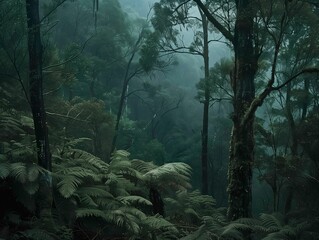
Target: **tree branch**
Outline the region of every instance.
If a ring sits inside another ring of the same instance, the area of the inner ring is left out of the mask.
[[[83,44],[79,52],[76,54],[72,56],[64,61],[60,63],[55,64],[47,66],[42,68],[42,70],[46,70],[51,68],[55,68],[63,65],[79,57],[82,53],[85,48],[85,47],[89,40],[90,40],[95,36],[93,35],[87,39]]]
[[[60,6],[65,2],[68,0],[63,0],[60,2],[54,7],[43,17],[42,18],[40,21],[40,24],[50,15]]]
[[[273,91],[276,90],[280,90],[280,89],[288,84],[298,77],[303,74],[309,73],[310,74],[317,73],[318,75],[319,71],[319,68],[305,68],[299,72],[288,79],[288,80],[281,84],[275,87],[272,86],[268,84],[266,88],[264,90],[259,96],[254,99],[249,108],[242,122],[242,125],[244,125],[248,122],[251,117],[256,111],[259,106],[261,106],[266,97]]]
[[[234,36],[211,14],[206,7],[201,1],[202,0],[193,0],[203,12],[207,18],[214,26],[215,27],[219,30],[224,37],[231,42],[234,43]]]

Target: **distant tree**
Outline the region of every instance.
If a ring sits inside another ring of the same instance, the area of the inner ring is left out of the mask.
[[[196,6],[190,1],[183,2],[179,1],[172,1],[162,0],[161,2],[154,5],[155,16],[152,20],[153,26],[160,36],[158,40],[159,51],[168,54],[187,54],[196,55],[202,57],[203,62],[204,76],[202,82],[203,90],[203,94],[200,100],[203,105],[202,127],[201,134],[202,138],[201,142],[202,146],[201,151],[201,170],[202,174],[201,179],[202,194],[208,194],[208,180],[209,166],[208,145],[209,123],[209,109],[211,101],[210,97],[211,93],[211,89],[209,85],[209,76],[210,72],[209,59],[210,44],[219,40],[217,39],[212,39],[210,33],[214,30],[207,19],[207,18],[200,8],[194,13]],[[183,31],[190,31],[191,28],[193,31],[193,38],[192,42],[188,44],[183,41]],[[211,8],[214,5],[208,1],[204,4],[207,8]],[[179,26],[180,30],[176,27]]]

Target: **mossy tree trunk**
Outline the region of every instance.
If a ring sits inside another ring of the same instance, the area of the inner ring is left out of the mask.
[[[252,171],[254,155],[254,135],[253,131],[254,119],[254,114],[246,115],[250,110],[251,104],[255,97],[255,92],[254,79],[257,68],[257,60],[254,53],[253,36],[253,19],[254,15],[251,0],[236,0],[237,12],[237,16],[235,26],[234,44],[235,56],[235,67],[232,86],[234,93],[234,97],[233,101],[234,111],[232,118],[233,122],[233,127],[231,139],[230,155],[228,175],[228,179],[229,183],[228,187],[229,199],[228,216],[231,221],[242,217],[251,217],[252,189]]]
[[[41,41],[39,9],[39,0],[26,0],[26,9],[28,33],[29,72],[30,100],[34,124],[36,141],[37,151],[38,165],[47,170],[47,172],[41,173],[39,177],[39,188],[36,201],[37,207],[37,215],[42,218],[51,216],[52,194],[52,182],[50,173],[51,171],[51,156],[48,138],[48,133],[44,103],[43,94],[43,89],[42,82],[43,84],[42,65],[42,57],[43,49]]]

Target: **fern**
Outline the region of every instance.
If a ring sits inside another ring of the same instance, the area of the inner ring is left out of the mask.
[[[104,211],[97,209],[80,208],[76,210],[76,218],[82,218],[93,217],[97,217],[102,219],[106,221],[109,221],[109,217],[106,215]]]
[[[122,202],[125,205],[133,205],[131,204],[138,205],[145,205],[150,206],[153,204],[150,201],[142,197],[138,196],[134,196],[130,195],[131,196],[118,197],[118,200]]]
[[[83,181],[79,178],[75,176],[69,175],[70,176],[65,176],[61,181],[57,183],[57,187],[59,191],[63,197],[67,198],[71,197],[71,195],[75,192],[78,187]]]
[[[33,228],[35,229],[31,229],[21,232],[19,232],[13,236],[13,239],[24,239],[37,240],[41,239],[42,240],[54,240],[58,239],[58,236],[53,235],[55,234],[50,233],[45,230],[37,228]]]
[[[12,163],[10,167],[10,176],[12,177],[16,180],[21,183],[25,183],[27,181],[28,177],[26,165],[23,163]]]
[[[0,163],[0,178],[4,179],[5,178],[9,176],[10,172],[11,168],[10,170],[10,164],[6,163]]]
[[[184,163],[168,163],[151,170],[144,174],[144,179],[152,185],[156,185],[161,188],[166,189],[170,187],[176,190],[181,189],[187,189],[191,187],[190,183],[189,182],[190,180],[191,170],[190,166]]]

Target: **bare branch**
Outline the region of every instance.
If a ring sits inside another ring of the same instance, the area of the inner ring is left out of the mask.
[[[40,24],[48,17],[59,7],[68,0],[63,0],[60,2],[55,6],[43,17],[42,18],[40,21]]]
[[[254,99],[249,108],[242,122],[242,123],[244,126],[255,112],[259,106],[261,106],[266,97],[273,91],[275,90],[279,90],[294,80],[301,75],[309,73],[310,74],[319,73],[319,68],[305,68],[296,74],[291,77],[286,81],[282,84],[278,86],[274,87],[268,84],[266,88],[264,90],[259,96]]]
[[[57,113],[47,112],[46,110],[46,114],[50,116],[54,116],[70,119],[76,121],[87,123],[91,123],[89,121],[85,120],[84,120],[77,118],[78,114],[76,117],[72,117],[68,115],[65,115]]]
[[[303,74],[309,73],[312,74],[317,73],[318,75],[319,71],[319,68],[306,68],[302,70],[288,79],[287,81],[280,85],[275,87],[272,87],[272,90],[279,90],[283,87],[287,85],[289,83],[293,81],[294,79]]]
[[[85,48],[85,47],[89,40],[90,40],[95,36],[93,35],[87,39],[83,44],[79,52],[76,54],[72,56],[64,61],[60,63],[55,64],[47,66],[42,68],[42,70],[46,70],[51,68],[55,68],[63,65],[79,57],[82,53]]]
[[[233,43],[234,43],[234,36],[221,24],[220,23],[209,11],[205,5],[200,1],[202,0],[193,0],[204,13],[209,21],[217,28],[226,39]]]

